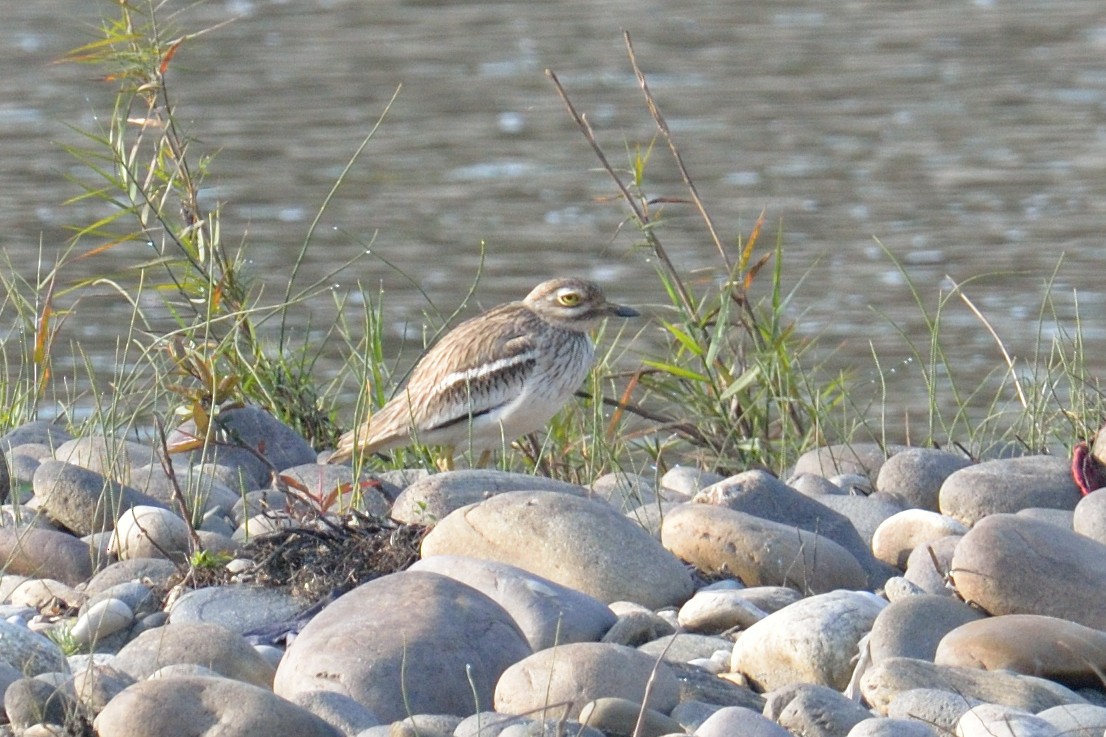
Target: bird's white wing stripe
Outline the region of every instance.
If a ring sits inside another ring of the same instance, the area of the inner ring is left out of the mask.
[[[442,379],[434,390],[434,394],[444,393],[455,386],[463,384],[469,385],[479,383],[487,378],[500,373],[506,373],[518,366],[534,360],[537,356],[537,350],[530,350],[518,354],[473,367],[469,369],[448,374]]]

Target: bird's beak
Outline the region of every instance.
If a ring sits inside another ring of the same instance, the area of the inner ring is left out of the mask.
[[[638,311],[628,306],[613,304],[608,304],[608,309],[611,314],[616,316],[625,318],[636,317],[640,315]]]

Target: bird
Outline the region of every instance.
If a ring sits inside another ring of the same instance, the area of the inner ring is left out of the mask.
[[[438,467],[450,469],[456,448],[481,454],[477,465],[485,464],[491,452],[522,436],[541,429],[574,394],[592,367],[595,349],[588,333],[608,317],[631,318],[640,314],[636,309],[607,301],[598,284],[579,278],[564,277],[545,281],[535,286],[523,300],[502,304],[457,325],[434,343],[416,364],[402,390],[363,423],[342,436],[327,462],[340,464],[358,454],[379,453],[416,443],[445,448]]]

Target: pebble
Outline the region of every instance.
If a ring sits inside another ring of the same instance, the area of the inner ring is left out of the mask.
[[[674,466],[664,473],[660,481],[661,488],[682,495],[689,497],[693,496],[703,489],[712,484],[722,481],[725,477],[719,474],[707,471],[691,466]]]
[[[971,465],[971,461],[963,456],[939,449],[923,448],[907,448],[892,456],[883,464],[876,478],[876,487],[882,492],[893,494],[901,499],[909,508],[934,512],[939,511],[939,497],[941,486],[952,473]]]
[[[744,737],[794,737],[793,733],[772,721],[758,712],[746,707],[730,706],[716,711],[700,724],[692,734],[696,737],[733,737],[737,735]]]
[[[54,672],[68,673],[68,664],[64,655],[56,644],[44,636],[34,632],[23,625],[0,620],[0,661],[16,668],[23,676],[32,677],[43,673]]]
[[[678,622],[681,627],[690,632],[722,633],[732,628],[746,629],[769,615],[750,602],[741,590],[709,590],[705,589],[698,592],[679,609]]]
[[[66,528],[82,535],[109,530],[113,527],[117,515],[130,508],[138,505],[163,506],[153,498],[89,469],[64,462],[50,459],[42,462],[33,477],[34,499],[47,516]]]
[[[873,663],[892,657],[906,657],[932,661],[943,637],[960,626],[984,618],[983,613],[952,597],[937,595],[923,594],[894,601],[879,613],[872,627],[868,643]]]
[[[953,597],[956,591],[950,586],[949,572],[953,570],[953,557],[963,535],[950,535],[916,546],[908,557],[904,578],[923,592],[938,595]]]
[[[1075,704],[1054,707],[1038,712],[1037,716],[1052,725],[1059,735],[1066,737],[1101,737],[1106,731],[1106,707],[1087,704]]]
[[[638,646],[639,650],[655,658],[662,658],[670,662],[690,662],[697,659],[714,659],[720,656],[727,667],[734,642],[723,637],[680,632],[662,636]]]
[[[136,681],[108,665],[92,662],[82,667],[73,669],[72,689],[76,697],[90,714],[97,714],[117,695]]]
[[[846,734],[857,724],[871,717],[870,711],[832,688],[816,684],[802,683],[784,687],[765,694],[766,702],[763,714],[794,734],[806,737],[833,737]]]
[[[111,700],[95,719],[93,725],[99,737],[141,737],[183,734],[181,725],[188,725],[186,733],[192,737],[218,737],[222,735],[295,735],[299,737],[344,737],[344,733],[308,710],[280,698],[267,689],[232,679],[206,676],[179,676],[174,678],[145,680],[128,687]]]
[[[284,591],[243,584],[227,584],[222,586],[201,588],[183,594],[173,602],[169,610],[169,621],[175,623],[203,623],[217,625],[228,631],[241,635],[251,630],[274,625],[294,618],[307,606]]]
[[[992,614],[1037,614],[1057,617],[1098,629],[1106,629],[1106,545],[1048,523],[1010,514],[995,514],[981,520],[967,533],[956,547],[951,563],[956,587],[962,597]]]
[[[111,662],[113,667],[137,681],[142,681],[163,667],[181,664],[202,666],[226,678],[266,688],[271,688],[274,675],[272,667],[240,636],[220,626],[203,623],[172,623],[143,632],[126,644]]]
[[[106,591],[119,584],[140,582],[149,587],[167,589],[171,578],[177,574],[177,567],[169,560],[144,558],[117,562],[107,566],[92,577],[85,587],[86,592],[93,596]]]
[[[920,509],[907,509],[899,512],[883,520],[874,533],[871,540],[873,553],[877,559],[905,571],[909,556],[917,547],[951,535],[964,535],[969,528],[955,519],[931,511]]]
[[[828,538],[787,525],[711,504],[684,504],[672,509],[665,518],[662,527],[662,544],[675,555],[707,573],[736,575],[748,586],[788,586],[798,591],[822,593],[839,589],[862,589],[867,583],[867,574],[850,552]]]
[[[903,719],[916,720],[931,726],[943,737],[952,734],[961,715],[974,706],[983,702],[978,699],[951,691],[934,688],[911,688],[895,694],[886,708],[888,718],[898,720]]]
[[[319,717],[345,735],[354,735],[364,730],[378,726],[380,722],[372,712],[348,695],[329,690],[299,692],[291,702],[305,709]]]
[[[885,447],[877,443],[863,443],[833,444],[812,449],[802,454],[796,462],[793,474],[809,473],[829,478],[835,474],[861,474],[873,480],[877,477],[887,459],[906,449],[904,446],[892,445]]]
[[[858,723],[847,733],[846,737],[941,737],[940,733],[931,725],[919,720],[915,719],[869,718]]]
[[[587,702],[580,711],[579,719],[580,723],[598,730],[605,735],[621,735],[637,737],[660,737],[664,735],[682,732],[681,724],[658,710],[647,708],[643,709],[640,702],[628,699],[613,697],[604,697]]]
[[[677,628],[663,617],[640,605],[632,604],[631,608],[621,607],[616,602],[611,608],[617,612],[617,618],[614,624],[602,637],[602,642],[635,647],[675,633]]]
[[[829,495],[815,501],[840,514],[850,522],[867,548],[871,549],[873,536],[882,523],[890,517],[904,510],[902,502],[894,497],[880,493],[864,495],[853,494]]]
[[[599,643],[573,643],[540,651],[513,664],[504,671],[495,687],[494,706],[496,711],[511,714],[527,715],[539,712],[550,704],[564,705],[557,712],[570,719],[577,719],[587,701],[608,697],[626,699],[665,714],[675,707],[679,699],[679,687],[675,676],[668,665],[632,648],[619,645]]]
[[[1082,497],[1071,475],[1070,461],[1065,458],[1038,455],[999,459],[968,466],[951,474],[942,485],[939,496],[940,513],[953,517],[970,526],[990,515],[1001,513],[1012,513],[1025,508],[1038,507],[1073,510]]]
[[[1073,514],[1072,525],[1073,530],[1100,543],[1106,544],[1106,488],[1089,494],[1081,499],[1076,506]]]
[[[870,629],[886,602],[869,593],[840,590],[805,598],[766,617],[743,632],[734,645],[730,671],[742,674],[759,689],[767,691],[798,683],[820,684],[843,691],[849,683],[860,640]]]
[[[72,435],[60,425],[47,420],[35,420],[14,428],[0,436],[0,452],[6,454],[11,453],[13,449],[23,445],[33,444],[45,446],[51,449],[55,449],[68,440],[72,439]]]
[[[282,470],[303,464],[315,463],[318,455],[299,434],[273,417],[269,412],[254,406],[223,409],[219,414],[218,422],[226,433],[248,448],[236,447],[232,444],[214,443],[184,454],[192,464],[209,463],[223,465],[238,472],[254,488],[261,488],[269,485],[272,469]],[[194,421],[190,419],[169,434],[168,441],[170,447],[177,443],[185,442],[197,435]],[[230,479],[221,478],[231,489],[238,489],[233,473]]]
[[[983,668],[989,670],[1005,670],[1045,678],[1072,687],[1101,684],[1101,674],[1106,671],[1106,632],[1048,616],[1013,614],[993,617],[967,622],[948,632],[940,641],[933,659],[937,664]]]
[[[962,700],[971,698],[979,701],[1007,705],[1033,712],[1060,705],[1086,703],[1078,694],[1058,684],[1042,679],[1000,671],[987,671],[971,668],[944,666],[913,658],[891,657],[874,664],[861,678],[861,691],[865,699],[877,713],[901,716],[887,711],[890,704],[899,693],[916,689],[934,689],[955,694]]]
[[[693,592],[692,578],[682,563],[647,533],[606,503],[564,493],[518,491],[500,493],[484,501],[451,513],[431,530],[422,543],[422,557],[445,554],[466,555],[506,562],[585,593],[605,603],[622,600],[635,601],[652,609],[683,603]]]
[[[656,487],[652,480],[638,475],[624,472],[607,473],[594,480],[590,487],[590,498],[603,500],[616,509],[624,513],[641,507],[654,506],[661,500]],[[677,495],[675,501],[686,501],[687,495]],[[668,501],[674,500],[666,497]]]
[[[434,525],[454,511],[468,505],[478,503],[505,492],[529,491],[555,492],[578,496],[588,496],[588,491],[581,487],[553,479],[509,472],[475,469],[466,469],[431,475],[414,481],[399,494],[392,507],[392,516],[395,520],[409,524]]]
[[[4,710],[12,728],[18,734],[22,734],[33,725],[40,724],[65,725],[82,712],[77,701],[64,687],[60,688],[46,681],[32,678],[21,678],[12,683],[4,692],[3,697]]]
[[[608,606],[593,597],[507,563],[462,556],[436,555],[417,561],[409,570],[430,572],[448,576],[481,592],[504,608],[524,634],[532,650],[536,651],[564,643],[599,640],[615,623],[617,618]]]
[[[867,544],[847,517],[796,491],[768,473],[761,471],[749,471],[731,477],[706,488],[692,500],[697,503],[715,505],[794,528],[798,528],[831,540],[849,552],[864,569],[870,580],[858,587],[870,584],[875,587],[892,574],[874,559]]]
[[[1010,707],[987,703],[974,706],[962,715],[956,725],[956,737],[1062,737],[1052,725],[1028,712]]]
[[[811,473],[801,473],[791,477],[787,481],[787,485],[806,496],[819,500],[822,496],[839,495],[845,495],[844,490],[825,477]]]
[[[326,606],[303,629],[289,647],[277,671],[274,688],[278,695],[292,700],[303,691],[340,690],[356,700],[384,722],[396,721],[411,713],[444,713],[464,716],[474,712],[476,704],[491,704],[494,685],[507,667],[524,659],[532,650],[507,611],[482,593],[453,579],[426,571],[404,571],[372,580],[353,589]]]
[[[140,558],[165,558],[179,564],[187,560],[192,544],[189,527],[184,520],[166,508],[138,505],[124,511],[116,521],[109,548],[121,559]]]
[[[91,648],[108,637],[131,626],[135,619],[134,611],[124,602],[118,599],[107,598],[101,600],[81,613],[70,630],[70,635],[77,644],[86,648]]]
[[[131,474],[132,469],[152,464],[156,461],[152,447],[140,443],[107,436],[88,436],[67,440],[57,447],[53,455],[56,460],[79,466],[121,483],[127,483]]]
[[[85,581],[92,575],[92,552],[88,545],[75,537],[55,530],[35,527],[20,528],[9,526],[0,527],[0,560],[4,561],[4,573],[52,578],[74,586]]]

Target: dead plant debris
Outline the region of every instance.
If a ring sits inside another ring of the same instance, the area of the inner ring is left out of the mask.
[[[251,578],[259,584],[286,590],[294,596],[309,602],[340,594],[370,580],[406,569],[419,559],[419,549],[427,527],[403,524],[390,519],[351,512],[337,519],[329,518],[324,523],[287,528],[255,538],[245,546],[242,555],[256,562]]]

